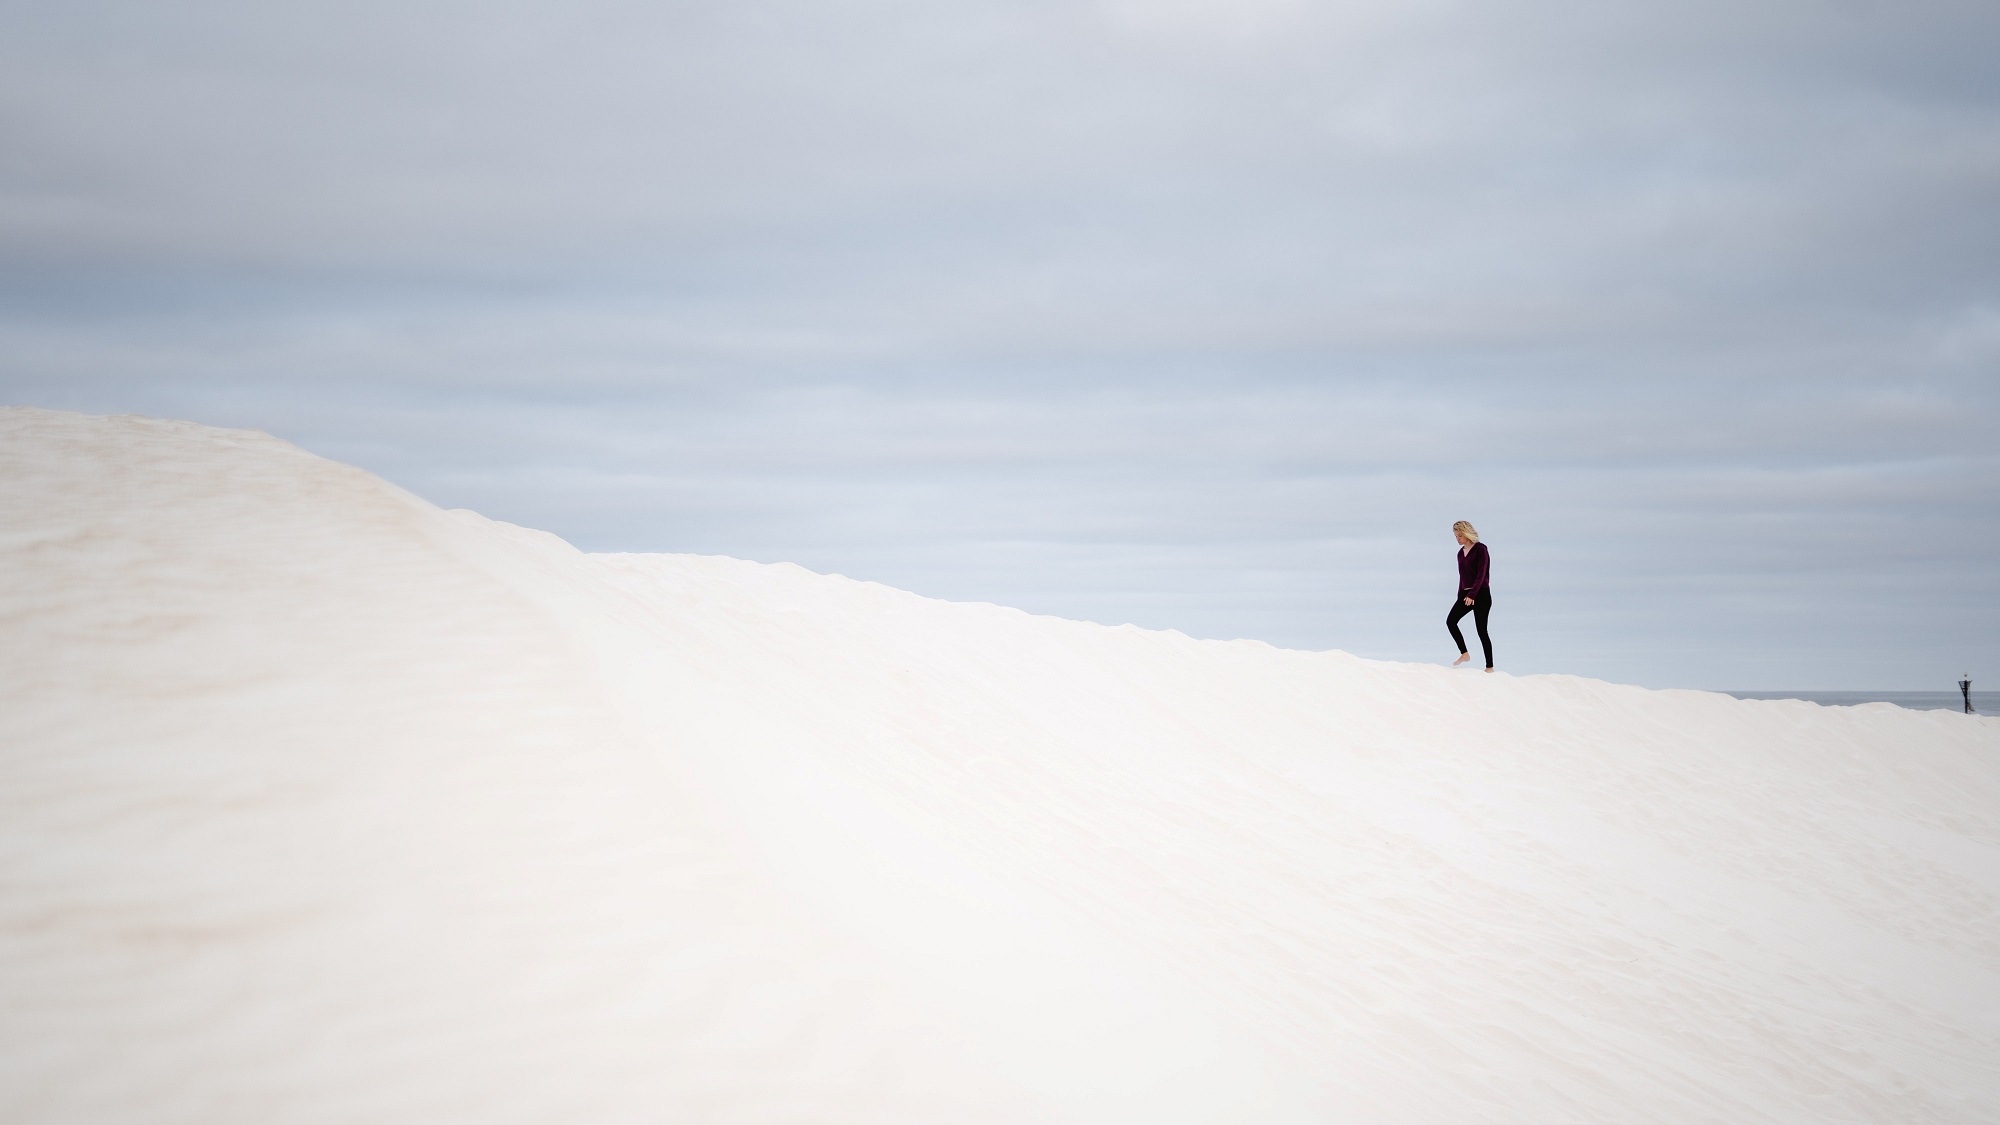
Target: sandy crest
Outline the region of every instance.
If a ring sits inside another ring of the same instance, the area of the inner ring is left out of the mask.
[[[696,556],[583,555],[551,536],[449,511],[267,437],[161,420],[0,411],[0,1120],[30,1122],[862,1122],[1759,1122],[2000,1120],[2000,721],[1963,715],[1657,692],[1562,676],[1491,676],[1044,618],[775,566]]]

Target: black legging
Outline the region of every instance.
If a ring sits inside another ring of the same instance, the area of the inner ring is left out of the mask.
[[[1453,608],[1447,618],[1447,628],[1462,654],[1468,653],[1466,642],[1459,628],[1459,622],[1468,612],[1474,615],[1477,633],[1483,649],[1486,667],[1493,668],[1493,653],[1487,625],[1492,603],[1490,587],[1480,589],[1474,597],[1472,606],[1464,605],[1464,595],[1455,598]]]

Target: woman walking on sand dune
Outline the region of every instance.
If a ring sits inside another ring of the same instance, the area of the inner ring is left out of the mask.
[[[1469,522],[1462,520],[1453,524],[1453,531],[1459,545],[1458,562],[1460,578],[1458,597],[1447,619],[1447,627],[1460,653],[1453,666],[1466,662],[1471,657],[1458,624],[1467,613],[1472,613],[1485,658],[1485,671],[1491,673],[1494,669],[1492,644],[1488,632],[1488,619],[1492,603],[1489,580],[1490,556],[1487,547],[1479,541],[1479,534]]]

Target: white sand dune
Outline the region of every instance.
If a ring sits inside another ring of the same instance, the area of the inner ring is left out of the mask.
[[[1563,676],[1484,675],[1057,620],[728,558],[582,554],[550,536],[431,506],[374,478],[263,436],[171,422],[9,410],[0,420],[0,1121],[19,1122],[1911,1122],[2000,1122],[2000,722],[1962,715],[1656,692]]]

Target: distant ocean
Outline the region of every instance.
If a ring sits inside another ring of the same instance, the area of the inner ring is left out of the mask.
[[[1798,699],[1829,706],[1846,706],[1882,702],[1914,710],[1940,710],[1962,711],[1965,698],[1956,690],[1946,691],[1894,691],[1876,692],[1854,691],[1731,691],[1726,693],[1738,698],[1763,700]],[[1975,712],[1985,715],[2000,715],[2000,691],[1975,691],[1970,694]]]

